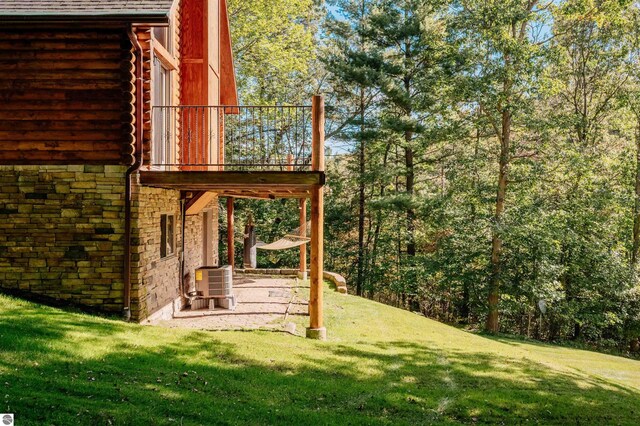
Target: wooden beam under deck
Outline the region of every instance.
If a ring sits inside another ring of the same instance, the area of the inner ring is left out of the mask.
[[[229,193],[234,192],[235,196],[241,195],[250,196],[254,194],[259,198],[265,196],[271,198],[270,194],[277,197],[296,198],[309,196],[311,189],[316,186],[325,184],[325,174],[321,171],[232,171],[141,171],[140,176],[140,181],[142,185],[161,188],[197,191],[211,191],[219,193]]]
[[[308,190],[268,190],[239,189],[235,190],[218,190],[214,191],[219,197],[232,197],[240,199],[256,199],[260,200],[287,199],[295,199],[310,198],[312,193]]]
[[[302,239],[307,237],[307,199],[302,197],[299,201],[299,207],[300,211],[299,214],[300,220],[299,235]],[[300,271],[302,278],[306,280],[307,276],[307,244],[300,245],[300,252],[299,256],[300,262]]]

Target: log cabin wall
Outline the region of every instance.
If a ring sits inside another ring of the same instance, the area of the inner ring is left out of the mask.
[[[0,31],[0,183],[0,286],[6,289],[73,303],[112,313],[121,312],[123,304],[124,212],[125,171],[134,158],[135,70],[133,47],[124,28],[52,27],[11,28],[3,27]]]
[[[152,31],[151,27],[141,26],[135,29],[135,32],[143,51],[144,70],[143,77],[144,83],[143,104],[143,122],[144,130],[143,143],[144,163],[148,169],[151,164],[152,160],[153,129],[152,124],[153,104],[152,93],[152,81],[154,62],[154,47],[159,43],[152,37]],[[171,39],[172,37],[170,53],[178,64],[181,62],[181,56],[182,15],[181,13],[183,0],[177,0],[174,6],[174,10],[170,17]],[[181,67],[171,70],[172,105],[177,106],[181,104]],[[175,130],[179,132],[179,123],[175,123]],[[173,140],[176,145],[175,149],[178,153],[177,143],[179,141]],[[176,163],[179,158],[173,158]]]
[[[0,29],[0,184],[0,260],[0,287],[60,299],[114,313],[121,311],[123,300],[124,208],[125,170],[134,161],[135,127],[135,66],[132,46],[123,27],[98,29],[53,27]],[[180,217],[180,191],[140,187],[134,174],[133,203],[132,317],[138,321],[158,311],[178,297],[179,269],[176,257],[159,259],[159,239],[154,237],[160,228],[160,214],[170,212]],[[152,86],[154,43],[151,27],[138,26],[134,31],[143,49],[143,87],[144,165],[150,165],[152,147]],[[189,269],[202,261],[202,219],[198,216],[191,219],[185,251],[190,257]],[[204,104],[218,105],[217,84],[209,85],[209,74],[220,67],[209,54],[201,75],[206,88]],[[171,20],[174,34],[172,53],[179,64],[182,47],[182,6],[178,2]],[[182,98],[181,65],[172,71],[173,105],[187,104]]]
[[[124,29],[18,29],[0,29],[0,164],[10,165],[27,164],[132,164],[132,155],[134,118],[131,44]]]
[[[136,28],[135,33],[142,49],[143,71],[143,151],[143,164],[150,165],[151,161],[152,137],[152,119],[151,79],[152,73],[151,68],[153,60],[151,33],[151,29],[147,27]]]

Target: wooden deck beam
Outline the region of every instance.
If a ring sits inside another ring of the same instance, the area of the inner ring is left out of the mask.
[[[216,196],[216,194],[209,192],[199,192],[191,199],[187,202],[185,215],[189,216],[192,215],[196,215],[200,213]]]
[[[292,194],[310,190],[314,185],[324,185],[325,179],[324,171],[222,171],[141,171],[140,176],[140,181],[142,185],[162,188],[198,191],[251,190],[283,190]]]
[[[224,190],[214,191],[221,197],[234,197],[240,199],[254,199],[269,200],[285,198],[293,198],[297,199],[304,198],[310,198],[311,194],[310,190],[284,191],[271,190],[255,191],[238,189],[230,190]]]

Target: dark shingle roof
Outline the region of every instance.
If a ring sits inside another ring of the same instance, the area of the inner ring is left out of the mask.
[[[0,21],[15,20],[94,20],[106,19],[128,20],[140,22],[166,22],[175,0],[0,0]]]

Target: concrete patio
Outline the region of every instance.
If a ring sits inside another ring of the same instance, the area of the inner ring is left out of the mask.
[[[251,330],[262,329],[295,332],[295,325],[287,320],[292,316],[308,315],[308,301],[306,297],[309,287],[308,281],[303,281],[289,277],[272,277],[245,275],[234,275],[234,291],[237,301],[237,308],[233,311],[217,307],[213,311],[208,309],[192,310],[188,309],[175,313],[173,318],[168,320],[161,320],[151,324],[171,328],[188,328],[206,330]]]

